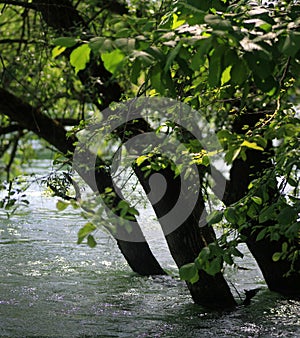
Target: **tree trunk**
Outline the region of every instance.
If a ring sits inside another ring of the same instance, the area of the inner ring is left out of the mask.
[[[65,129],[61,126],[57,120],[52,120],[7,92],[7,91],[0,92],[0,100],[2,93],[4,106],[9,104],[10,108],[6,112],[6,107],[2,107],[2,113],[7,114],[13,120],[17,121],[25,128],[32,131],[46,140],[64,154],[74,152],[74,138],[66,138],[66,134]],[[100,110],[108,107],[111,102],[120,100],[122,92],[120,86],[115,81],[111,79],[112,74],[106,70],[101,60],[93,58],[85,69],[78,74],[81,81],[93,94],[91,94],[91,100]],[[52,27],[60,34],[67,31],[71,32],[77,29],[84,28],[85,34],[87,34],[87,29],[85,21],[80,14],[74,7],[70,0],[34,0],[30,5],[32,9],[39,11],[47,25]],[[131,268],[136,272],[143,275],[166,274],[152,253],[137,222],[134,223],[136,236],[140,238],[141,242],[131,242],[117,239],[118,246]],[[97,171],[97,188],[100,193],[104,191],[106,187],[114,188],[109,174],[103,169]],[[114,1],[104,5],[106,9],[119,14],[127,13],[127,6]],[[90,168],[93,175],[95,174],[94,168]],[[94,81],[97,77],[102,81]],[[118,230],[123,233],[124,229],[121,228]],[[19,104],[14,108],[15,103]]]
[[[16,122],[22,127],[33,132],[48,142],[61,152],[65,154],[74,152],[74,144],[76,138],[66,137],[66,132],[62,125],[56,120],[50,118],[33,107],[0,87],[0,113],[9,116],[10,120]],[[118,245],[121,251],[131,268],[136,272],[142,275],[165,274],[164,270],[160,266],[156,259],[153,255],[147,243],[137,222],[135,222],[135,233],[140,239],[141,243],[133,242],[128,242],[117,239]],[[110,175],[105,169],[98,169],[97,176],[97,187],[101,193],[108,187],[114,189]],[[82,173],[88,184],[93,185],[89,179],[95,175],[95,168],[87,168],[91,171],[91,175],[86,173]],[[120,231],[125,231],[121,227]]]
[[[199,224],[200,216],[205,210],[203,199],[201,193],[198,196],[196,203],[191,212],[186,219],[174,228],[170,222],[170,218],[163,217],[174,208],[180,195],[181,183],[179,177],[174,178],[174,171],[169,167],[154,173],[164,176],[166,184],[166,191],[163,197],[157,202],[155,197],[161,193],[154,190],[160,188],[158,184],[150,186],[149,181],[152,177],[145,178],[142,169],[143,165],[147,165],[146,161],[139,167],[135,167],[135,171],[144,189],[147,194],[164,232],[169,249],[174,260],[179,268],[185,264],[193,262],[203,248],[214,241],[216,238],[213,228],[206,224],[200,227]],[[233,308],[236,304],[229,287],[222,274],[218,272],[214,277],[201,270],[199,270],[199,281],[193,284],[187,283],[188,288],[195,303],[207,307],[215,309]],[[190,209],[188,197],[180,206],[179,213],[184,211],[185,208]],[[175,223],[178,220],[173,219]]]
[[[296,260],[294,268],[297,271],[286,276],[291,266],[291,262],[286,259],[274,262],[272,257],[275,252],[281,252],[282,244],[288,240],[282,236],[278,241],[273,241],[266,237],[258,241],[256,240],[257,236],[261,229],[254,229],[259,224],[253,224],[253,220],[248,219],[252,226],[241,231],[246,238],[246,243],[250,251],[256,260],[262,272],[266,282],[270,290],[278,292],[284,295],[300,295],[300,257]],[[229,205],[236,202],[247,194],[249,185],[252,180],[260,176],[266,168],[273,167],[268,153],[255,150],[246,150],[247,160],[245,161],[239,159],[235,160],[230,171],[230,182],[226,204]],[[243,133],[242,126],[245,125],[254,126],[257,121],[262,117],[260,114],[246,114],[234,124],[234,132]],[[270,221],[259,225],[270,226],[276,225]],[[280,193],[277,191],[270,191],[269,196]]]

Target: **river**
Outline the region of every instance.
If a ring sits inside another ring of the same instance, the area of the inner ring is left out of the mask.
[[[18,211],[8,220],[3,213],[0,220],[0,337],[44,336],[49,337],[86,337],[90,336],[107,337],[300,337],[300,301],[288,300],[274,293],[268,291],[259,270],[246,248],[242,247],[246,257],[238,264],[251,269],[245,270],[226,269],[226,279],[237,289],[233,291],[238,300],[237,291],[243,294],[243,290],[260,287],[261,291],[254,297],[250,306],[240,306],[234,311],[218,313],[206,310],[194,304],[185,285],[178,277],[178,272],[162,238],[152,239],[150,244],[158,260],[170,272],[170,276],[158,277],[140,277],[132,272],[119,252],[114,240],[104,232],[98,231],[97,236],[98,245],[93,249],[86,246],[76,244],[78,230],[85,222],[80,215],[80,211],[67,208],[62,213],[55,210],[56,198],[46,197],[42,189],[36,183],[28,190],[29,207]],[[43,174],[50,164],[45,160],[35,160],[33,169],[38,174]],[[146,218],[151,229],[151,216]]]

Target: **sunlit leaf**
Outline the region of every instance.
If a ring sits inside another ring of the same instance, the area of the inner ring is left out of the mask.
[[[66,209],[69,205],[69,203],[61,200],[59,200],[56,204],[56,208],[60,211],[62,211]]]
[[[242,144],[240,145],[251,149],[263,151],[265,149],[259,146],[254,142],[250,142],[246,140],[244,140]]]
[[[258,205],[262,205],[262,198],[257,196],[252,196],[251,199]]]
[[[102,59],[104,63],[104,65],[107,70],[113,74],[115,73],[121,64],[125,56],[121,50],[117,49],[114,50],[114,51],[107,53],[103,53],[101,56]]]
[[[58,46],[57,46],[53,48],[52,51],[52,57],[55,58],[61,54],[66,50],[66,47]]]
[[[198,279],[196,278],[199,278],[198,274],[198,270],[195,264],[196,263],[188,263],[190,264],[186,264],[181,267],[180,266],[179,273],[180,279],[193,282],[194,284]]]
[[[87,236],[92,232],[97,229],[95,225],[93,223],[89,222],[88,221],[78,232],[78,237],[77,244],[81,244],[85,237]]]
[[[136,160],[137,165],[140,166],[143,162],[149,158],[149,156],[144,155],[140,155],[142,156],[139,156]]]
[[[173,21],[171,29],[173,30],[179,27],[185,23],[185,20],[180,20],[176,14],[174,12],[173,17]]]
[[[221,85],[223,85],[230,81],[231,77],[231,70],[232,66],[231,65],[227,67],[223,72],[221,78]]]
[[[86,66],[90,59],[90,54],[91,50],[88,44],[84,44],[73,50],[70,56],[70,61],[71,65],[75,68],[75,73],[77,74],[80,70],[84,70],[86,67]]]

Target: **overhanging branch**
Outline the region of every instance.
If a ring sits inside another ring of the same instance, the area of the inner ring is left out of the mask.
[[[74,145],[75,139],[71,137],[67,138],[65,129],[57,120],[49,118],[38,110],[6,90],[0,87],[0,114],[7,115],[12,121],[17,122],[19,126],[25,129],[28,129],[47,141],[64,154],[74,151]]]

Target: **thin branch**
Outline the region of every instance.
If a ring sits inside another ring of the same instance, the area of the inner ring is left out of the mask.
[[[0,87],[0,113],[8,116],[11,120],[16,122],[25,129],[28,129],[47,141],[64,154],[75,151],[73,143],[76,139],[66,136],[66,131],[62,125],[56,120],[48,117],[36,108],[25,102],[11,93]]]
[[[67,118],[56,118],[57,121],[63,126],[75,126],[79,124],[80,122],[81,121],[77,119]]]
[[[12,151],[10,157],[10,159],[5,169],[5,170],[7,173],[7,182],[11,181],[10,180],[10,170],[15,158],[17,152],[19,140],[20,140],[23,134],[21,133],[23,132],[19,132],[18,136],[15,139]]]
[[[0,39],[0,44],[4,44],[19,43],[27,43],[25,44],[29,43],[29,41],[24,39],[2,39],[1,41]]]
[[[2,1],[0,0],[0,4],[10,5],[19,6],[25,8],[31,9],[35,9],[38,7],[35,4],[31,3],[24,2],[11,0],[2,0]]]
[[[0,127],[0,135],[4,135],[9,134],[14,132],[19,131],[19,132],[23,130],[23,129],[20,125],[14,124],[12,125],[10,125],[6,127]]]
[[[10,141],[3,145],[0,145],[0,158],[2,157],[9,148],[11,145],[13,141],[14,140],[8,140]]]

